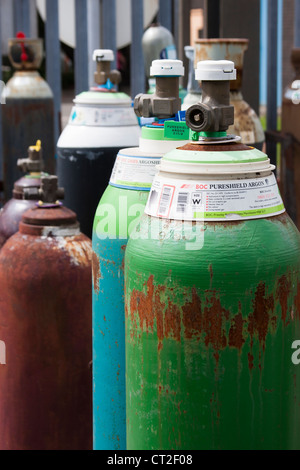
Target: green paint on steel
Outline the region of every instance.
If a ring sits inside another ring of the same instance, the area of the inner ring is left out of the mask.
[[[254,148],[250,150],[240,151],[229,151],[223,152],[220,146],[220,150],[218,152],[214,151],[204,151],[206,152],[187,150],[183,150],[182,148],[178,148],[171,151],[162,158],[167,161],[177,162],[209,164],[216,164],[233,163],[231,164],[251,163],[263,161],[267,161],[268,159],[267,155],[260,151]]]
[[[101,198],[101,204],[98,205],[94,219],[93,228],[93,232],[101,239],[110,238],[125,239],[127,240],[130,233],[138,222],[140,217],[143,213],[149,195],[149,191],[143,191],[129,190],[118,188],[108,185]]]
[[[291,362],[293,340],[300,338],[300,246],[299,233],[285,212],[281,216],[238,222],[182,223],[143,216],[127,245],[125,267],[127,410],[127,449],[187,450],[196,449],[300,449],[300,367]]]
[[[205,131],[201,132],[198,134],[202,137],[215,138],[226,137],[227,135],[226,131],[224,132],[203,132]]]
[[[142,138],[149,140],[164,140],[164,128],[163,126],[151,127],[143,126],[141,130],[141,134]]]

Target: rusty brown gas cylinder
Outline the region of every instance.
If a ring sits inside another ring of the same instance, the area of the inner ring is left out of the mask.
[[[92,448],[92,388],[91,361],[92,357],[91,338],[91,240],[80,232],[76,214],[57,202],[30,209],[23,214],[18,232],[11,236],[1,250],[0,259],[0,426],[0,450],[86,450]]]
[[[42,151],[41,142],[39,139],[34,146],[29,146],[27,158],[17,160],[17,167],[22,171],[26,172],[26,174],[15,182],[13,188],[12,197],[3,207],[0,212],[0,249],[8,238],[18,231],[20,222],[23,214],[29,209],[34,207],[40,198],[39,195],[39,190],[41,186],[41,177],[47,175],[42,173],[44,167],[44,163],[42,157]]]

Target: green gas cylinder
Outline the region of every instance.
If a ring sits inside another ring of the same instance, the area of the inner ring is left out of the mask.
[[[92,239],[93,255],[93,428],[95,450],[126,450],[125,365],[125,330],[124,307],[124,255],[129,233],[137,223],[144,210],[157,166],[163,154],[189,140],[189,130],[184,121],[175,120],[176,115],[180,117],[179,78],[185,72],[181,61],[166,59],[153,61],[151,68],[157,84],[155,95],[136,95],[134,102],[135,113],[140,117],[155,117],[161,121],[142,127],[141,136],[138,147],[123,148],[118,152],[109,183],[100,200],[95,214]]]
[[[161,160],[158,172],[154,179],[144,214],[130,236],[125,253],[125,297],[127,449],[193,450],[300,449],[300,368],[298,356],[300,341],[300,237],[297,229],[285,210],[268,156],[257,149],[241,144],[240,138],[226,134],[225,128],[232,124],[233,111],[226,97],[228,81],[236,75],[231,61],[204,61],[198,63],[197,70],[201,76],[204,98],[199,108],[191,107],[186,114],[186,122],[194,130],[199,129],[198,139],[167,153]]]

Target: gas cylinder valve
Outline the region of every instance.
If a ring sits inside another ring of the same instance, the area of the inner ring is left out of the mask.
[[[24,172],[39,172],[43,171],[44,165],[44,163],[42,157],[42,151],[41,142],[42,141],[38,140],[35,146],[29,146],[28,149],[28,157],[23,159],[19,159],[17,160],[17,164],[18,168]]]
[[[93,53],[93,60],[96,61],[97,69],[94,74],[94,78],[95,82],[99,85],[103,85],[107,83],[108,78],[112,84],[116,85],[120,83],[121,79],[121,73],[117,70],[111,70],[111,63],[114,59],[114,54],[112,50],[106,49],[96,49]]]
[[[62,188],[58,187],[58,177],[55,175],[48,175],[46,176],[42,176],[41,179],[41,186],[39,190],[39,192],[41,199],[43,203],[56,203],[58,199],[63,199],[64,197],[64,188]]]
[[[222,60],[217,61],[211,60],[199,61],[195,73],[195,79],[202,82],[202,101],[190,107],[186,110],[186,123],[193,131],[200,132],[223,132],[227,130],[229,126],[234,123],[234,107],[230,105],[230,80],[236,79],[236,70],[232,61]]]
[[[46,204],[59,204],[58,199],[64,199],[64,188],[58,187],[58,177],[55,175],[42,174],[41,179],[41,184],[40,188],[24,188],[24,199],[33,199],[31,198],[40,199],[38,205],[42,206]]]
[[[176,60],[166,59],[164,60],[154,60],[150,69],[150,75],[156,78],[156,84],[155,91],[152,95],[148,94],[138,94],[134,100],[134,111],[138,117],[156,117],[160,119],[165,119],[174,116],[181,108],[181,100],[179,97],[179,77],[184,76],[184,68],[181,60]]]

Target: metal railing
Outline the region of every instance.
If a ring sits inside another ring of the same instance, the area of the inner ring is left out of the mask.
[[[117,0],[74,0],[75,10],[75,31],[76,47],[74,51],[74,59],[75,67],[74,71],[75,95],[85,90],[91,85],[94,67],[92,60],[92,50],[99,47],[112,49],[117,53],[117,43],[116,18]],[[46,5],[45,37],[46,63],[46,79],[54,94],[56,138],[59,134],[62,91],[61,66],[59,30],[59,0],[44,0]],[[277,102],[276,97],[278,85],[276,81],[277,51],[278,0],[268,0],[268,46],[267,91],[267,131],[273,131],[277,129]],[[145,83],[144,76],[140,72],[144,67],[142,45],[144,4],[145,0],[130,0],[131,8],[131,22],[130,87],[131,96],[144,92]],[[28,36],[37,35],[37,25],[36,0],[0,0],[0,11],[1,23],[14,34],[21,29]],[[177,49],[179,44],[180,29],[182,20],[180,12],[185,8],[184,0],[157,0],[159,22],[173,33]],[[294,0],[294,13],[295,46],[300,46],[300,0]],[[224,3],[219,0],[209,1],[205,0],[202,5],[210,5],[206,13],[206,30],[212,24],[211,17],[214,13],[213,5],[219,12]],[[274,142],[268,142],[269,147],[268,151],[273,162],[275,158]],[[5,51],[1,51],[2,45],[0,41],[0,55]],[[191,0],[185,4],[191,5]],[[180,51],[181,57],[181,59],[184,51]]]

